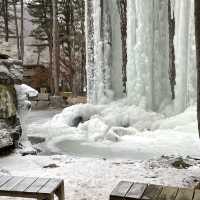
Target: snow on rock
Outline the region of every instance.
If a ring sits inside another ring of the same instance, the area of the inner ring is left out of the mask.
[[[15,85],[16,91],[17,91],[19,95],[24,96],[25,95],[29,97],[36,97],[38,95],[38,91],[29,86],[25,84],[21,84],[23,85]]]
[[[25,114],[26,113],[31,109],[31,102],[27,99],[30,97],[36,97],[38,95],[38,91],[37,91],[29,86],[25,84],[20,84],[22,85],[15,85],[16,93],[17,91],[18,102],[19,106],[18,104],[18,111],[20,115],[22,115],[21,113]]]
[[[55,116],[52,120],[52,125],[53,123],[56,127],[62,126],[60,127],[70,126],[74,126],[74,120],[76,120],[78,116],[79,117],[82,118],[82,121],[86,121],[90,119],[91,117],[92,116],[98,113],[99,113],[102,108],[102,106],[97,106],[89,104],[79,104],[77,105],[71,106],[66,108],[59,114]]]

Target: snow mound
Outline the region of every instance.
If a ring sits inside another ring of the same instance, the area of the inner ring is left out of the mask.
[[[109,140],[113,142],[119,141],[122,136],[127,135],[133,135],[142,131],[148,130],[152,130],[152,124],[157,121],[163,119],[164,117],[163,115],[152,112],[147,112],[140,108],[136,106],[132,105],[127,105],[122,101],[116,101],[118,102],[113,102],[108,105],[101,105],[81,104],[72,106],[65,109],[51,120],[48,123],[44,124],[43,128],[48,128],[53,136],[59,136],[64,133],[65,135],[73,133],[83,134],[87,140],[92,141],[100,141]]]

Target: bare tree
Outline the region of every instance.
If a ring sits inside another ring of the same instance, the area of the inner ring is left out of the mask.
[[[21,53],[20,51],[21,55],[20,53],[21,58],[20,58],[23,62],[24,58],[24,1],[22,0],[20,0],[21,10],[21,28],[20,41],[20,45]]]
[[[5,41],[8,42],[9,36],[9,24],[8,26],[9,22],[9,18],[8,7],[8,0],[2,0],[3,15],[4,23],[5,37]]]
[[[13,6],[14,15],[15,27],[16,32],[17,46],[17,51],[18,59],[22,58],[21,57],[20,47],[19,32],[18,25],[17,14],[16,7],[17,1],[16,0],[12,0]]]
[[[168,0],[168,12],[169,30],[169,76],[171,88],[172,97],[173,101],[175,98],[175,94],[176,76],[175,57],[174,41],[175,31],[175,20],[174,13],[172,13],[171,8],[171,0]]]
[[[127,72],[126,68],[127,64],[127,0],[119,0],[117,1],[120,15],[121,32],[122,48],[122,62],[123,60],[122,67],[123,84],[124,91],[123,89],[124,94],[125,93],[127,92],[126,86],[127,80]]]
[[[200,136],[200,2],[199,0],[195,0],[195,28],[196,44],[196,51],[197,67],[197,116],[198,122],[199,134]]]
[[[53,28],[52,32],[53,40],[53,71],[54,87],[54,93],[55,95],[59,95],[59,47],[58,32],[57,15],[57,0],[52,0],[53,16]]]

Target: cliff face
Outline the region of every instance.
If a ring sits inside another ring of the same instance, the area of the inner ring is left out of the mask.
[[[16,146],[19,139],[21,135],[21,128],[19,119],[17,115],[17,96],[16,91],[14,85],[20,83],[21,83],[23,76],[23,69],[22,64],[21,62],[17,60],[5,59],[1,59],[3,56],[2,57],[0,53],[0,151],[5,147],[12,146]]]

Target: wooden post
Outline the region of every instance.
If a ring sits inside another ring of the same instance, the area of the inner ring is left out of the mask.
[[[56,192],[56,196],[57,195],[59,200],[64,200],[65,199],[64,188],[64,181],[62,181],[62,182],[58,188]]]

